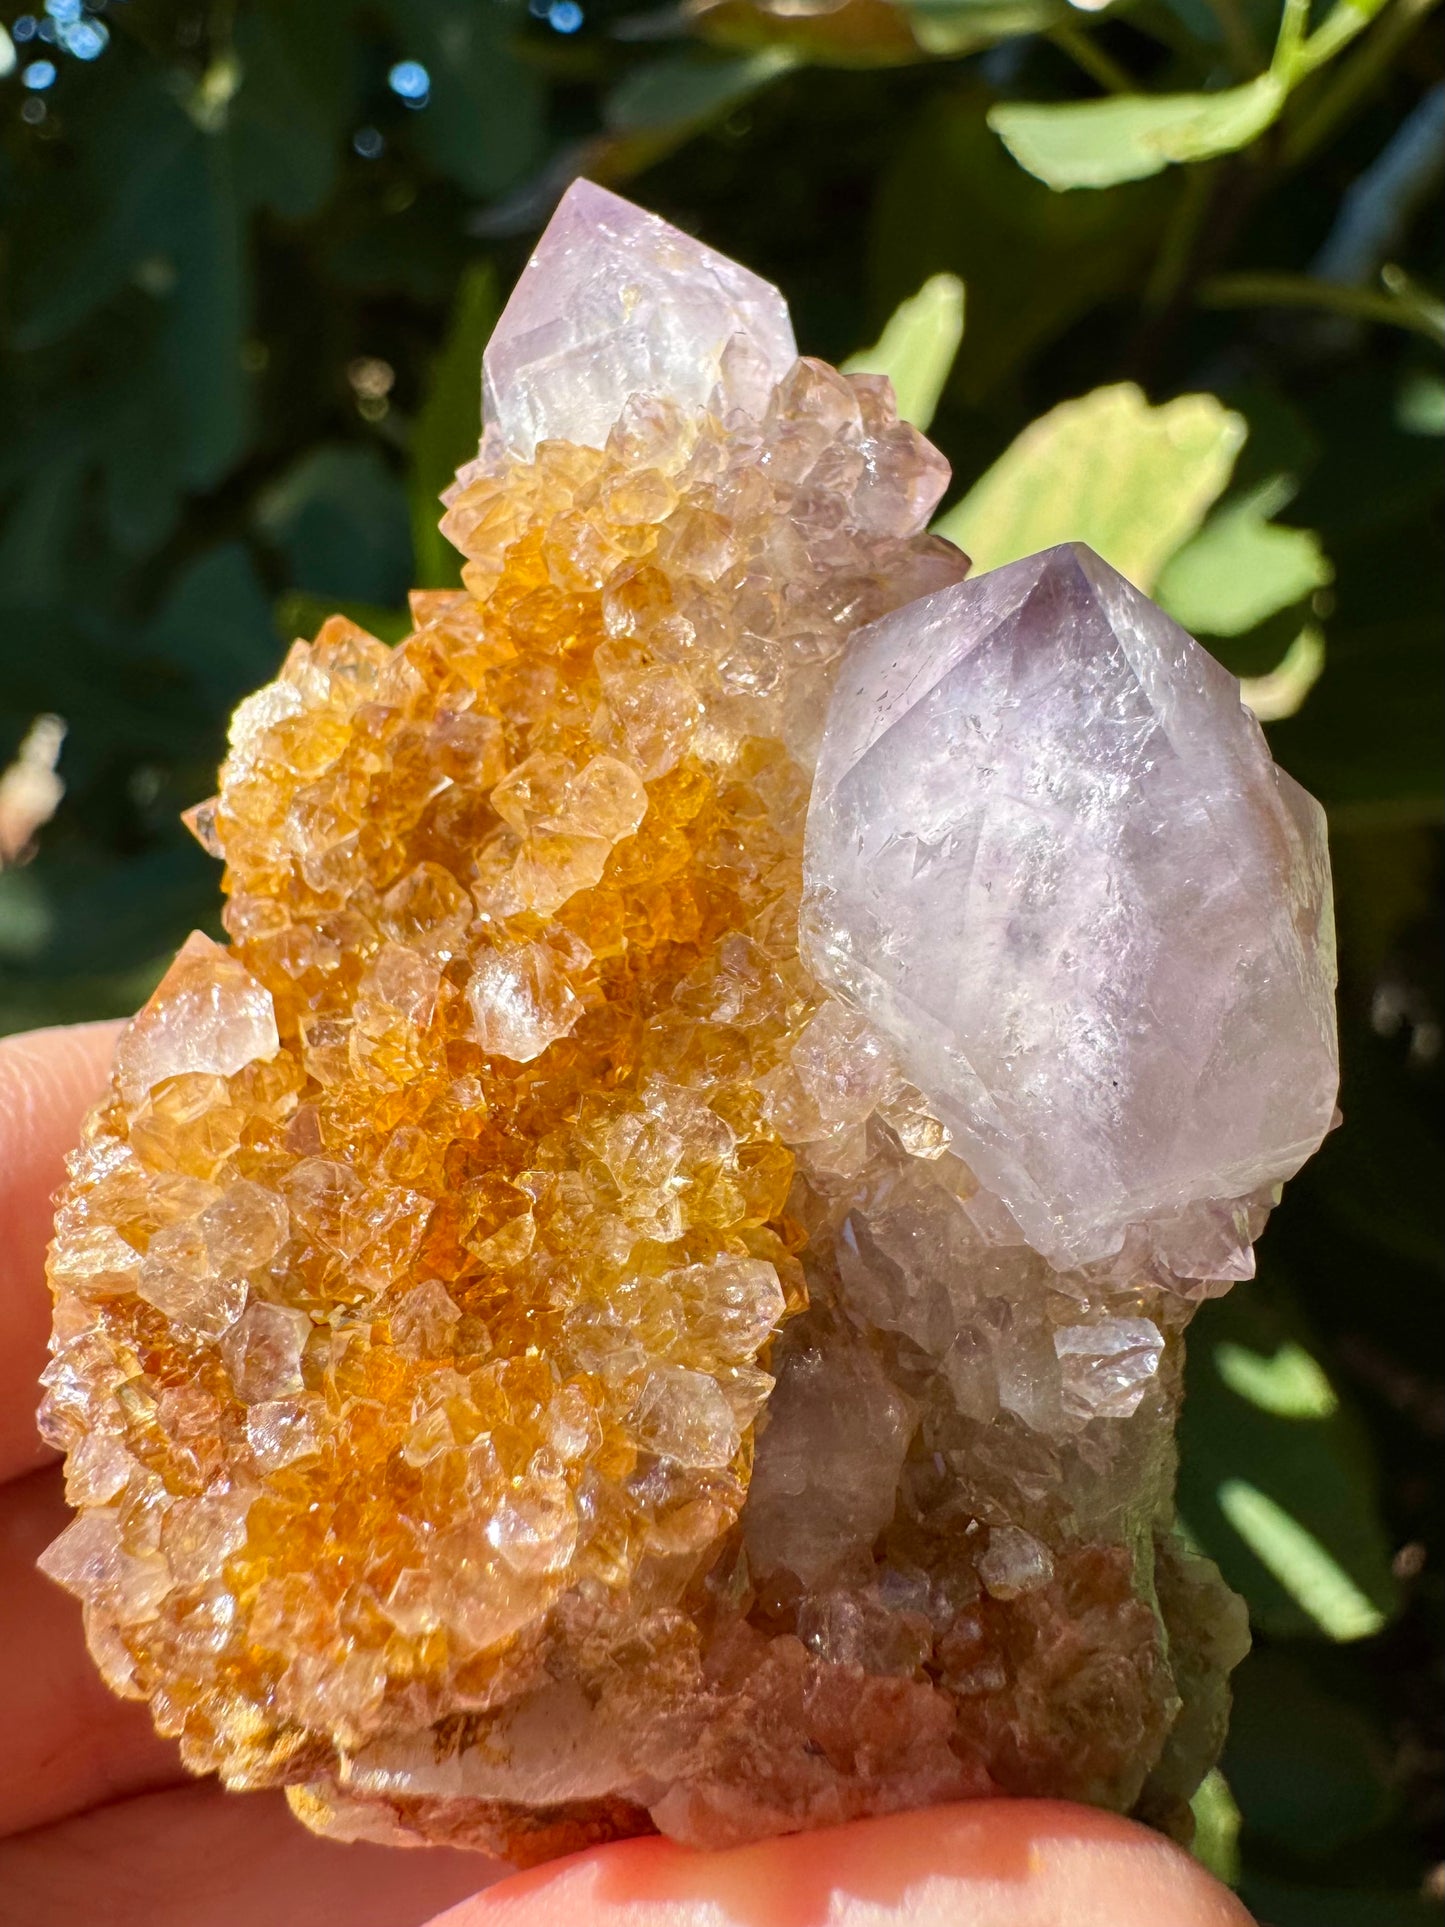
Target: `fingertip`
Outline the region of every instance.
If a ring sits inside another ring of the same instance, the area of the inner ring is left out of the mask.
[[[64,1176],[64,1157],[78,1140],[84,1114],[103,1088],[119,1025],[105,1022],[48,1029],[0,1038],[0,1482],[34,1468],[52,1456],[41,1444],[33,1425],[37,1376],[43,1364],[49,1309],[43,1282],[43,1255],[50,1235],[54,1195]]]
[[[1173,1842],[1117,1816],[1060,1803],[1021,1800],[979,1802],[867,1821],[713,1854],[698,1853],[661,1839],[626,1841],[511,1877],[444,1914],[431,1927],[545,1927],[572,1918],[596,1927],[905,1927],[1124,1927],[1252,1927],[1242,1904]]]

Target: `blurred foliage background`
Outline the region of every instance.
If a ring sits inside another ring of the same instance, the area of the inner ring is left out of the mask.
[[[130,1010],[192,925],[217,929],[217,875],[176,816],[212,788],[228,710],[335,604],[394,637],[408,584],[455,581],[434,498],[477,439],[479,353],[509,285],[562,186],[580,170],[625,191],[781,284],[805,351],[886,368],[955,467],[943,525],[984,565],[1082,534],[1166,604],[1245,680],[1278,756],[1330,809],[1341,938],[1345,1124],[1295,1185],[1262,1246],[1260,1281],[1205,1309],[1195,1329],[1180,1492],[1185,1525],[1249,1600],[1256,1628],[1225,1761],[1198,1798],[1199,1852],[1279,1927],[1398,1927],[1440,1919],[1445,1887],[1445,1347],[1441,1347],[1441,1022],[1434,939],[1441,894],[1441,514],[1445,371],[1438,198],[1445,166],[1445,48],[1427,0],[1151,0],[531,0],[53,0],[29,13],[0,7],[0,985],[0,1030]]]

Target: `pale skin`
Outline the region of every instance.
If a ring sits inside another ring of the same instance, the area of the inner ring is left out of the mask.
[[[1183,1852],[1156,1835],[1110,1815],[1049,1802],[982,1802],[899,1816],[711,1855],[653,1839],[623,1842],[517,1876],[476,1855],[328,1844],[304,1832],[278,1794],[232,1795],[185,1775],[172,1744],[155,1736],[144,1707],[112,1698],[87,1659],[78,1606],[34,1570],[34,1559],[66,1521],[59,1466],[33,1427],[50,1310],[42,1272],[54,1194],[84,1111],[103,1085],[116,1029],[97,1024],[0,1040],[0,1927],[388,1927],[536,1927],[585,1922],[591,1927],[972,1927],[1251,1927],[1245,1909]]]

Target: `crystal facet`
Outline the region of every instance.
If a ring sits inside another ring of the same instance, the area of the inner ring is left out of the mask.
[[[188,819],[225,868],[227,948],[194,937],[125,1035],[63,1192],[49,1267],[56,1314],[42,1419],[79,1513],[42,1562],[84,1604],[91,1649],[114,1690],[146,1700],[189,1764],[238,1788],[283,1785],[302,1820],[332,1837],[472,1845],[528,1861],[652,1827],[703,1846],[991,1792],[1088,1799],[1186,1832],[1190,1795],[1223,1743],[1228,1673],[1248,1643],[1239,1602],[1170,1528],[1183,1332],[1199,1295],[1240,1274],[1284,1172],[1325,1125],[1331,1079],[1327,880],[1313,806],[1273,771],[1222,670],[1088,557],[1054,556],[965,585],[966,557],[923,531],[948,474],[880,381],[799,359],[772,289],[585,183],[567,197],[488,350],[489,440],[448,498],[464,587],[415,595],[412,633],[393,650],[335,617],[236,712],[218,797]],[[799,945],[809,798],[822,737],[807,864],[812,969]]]
[[[484,418],[508,452],[529,459],[541,441],[559,440],[602,447],[633,395],[660,395],[687,408],[721,400],[721,413],[736,408],[756,417],[764,412],[772,387],[790,368],[797,354],[786,304],[775,287],[633,204],[583,179],[568,191],[509,300],[484,355]]]
[[[1333,932],[1323,811],[1275,764],[1233,678],[1160,610],[1085,546],[1068,544],[953,587],[897,613],[854,639],[833,701],[812,795],[806,856],[805,953],[818,978],[854,1001],[892,1042],[907,1073],[928,1088],[960,1154],[1037,1249],[1065,1268],[1118,1253],[1129,1229],[1162,1220],[1165,1263],[1182,1276],[1226,1277],[1212,1214],[1295,1173],[1330,1127],[1337,1085]]]

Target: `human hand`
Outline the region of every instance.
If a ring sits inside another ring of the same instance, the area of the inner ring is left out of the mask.
[[[112,1698],[86,1655],[78,1607],[35,1571],[35,1559],[66,1522],[59,1468],[33,1425],[50,1312],[42,1274],[54,1193],[83,1114],[104,1081],[116,1027],[97,1024],[0,1040],[0,1927],[423,1927],[554,1927],[889,1927],[1250,1927],[1240,1904],[1167,1840],[1109,1814],[1048,1802],[978,1802],[862,1823],[719,1854],[695,1853],[658,1838],[623,1842],[512,1877],[478,1855],[337,1845],[307,1834],[278,1793],[232,1795],[184,1773],[173,1745],[155,1736],[144,1707]]]

